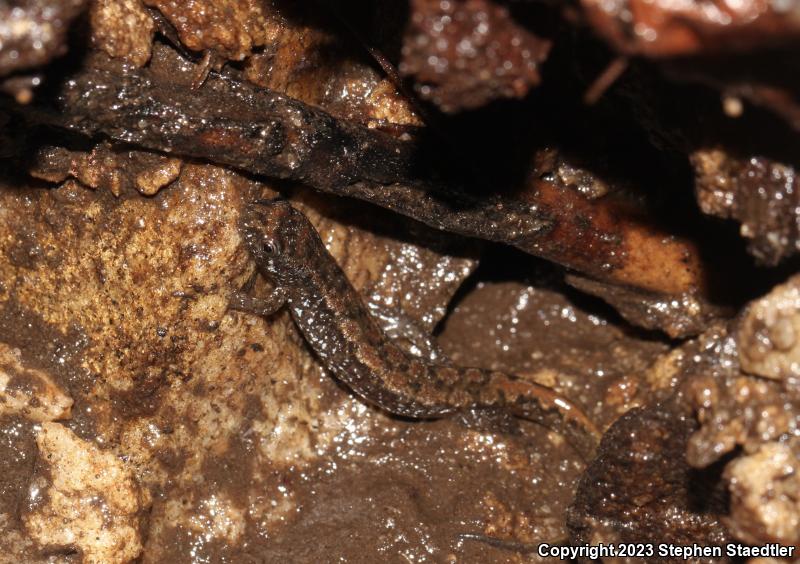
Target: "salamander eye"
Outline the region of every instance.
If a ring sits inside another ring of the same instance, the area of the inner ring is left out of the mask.
[[[274,242],[270,241],[265,241],[263,246],[263,250],[266,255],[273,256],[279,254],[280,250],[278,245]]]

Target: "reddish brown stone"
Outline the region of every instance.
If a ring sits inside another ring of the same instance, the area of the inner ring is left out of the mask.
[[[486,0],[414,0],[409,28],[405,38],[400,72],[414,77],[417,92],[424,98],[430,100],[445,112],[453,112],[480,107],[493,100],[503,98],[521,98],[540,82],[539,66],[547,57],[551,43],[534,35],[513,21],[507,9]]]

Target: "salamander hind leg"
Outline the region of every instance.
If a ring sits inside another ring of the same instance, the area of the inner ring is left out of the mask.
[[[601,434],[595,425],[581,409],[567,398],[548,387],[502,373],[493,372],[488,387],[489,397],[488,401],[497,404],[502,404],[518,417],[535,422],[561,434],[564,438],[586,462],[592,459],[601,438]]]
[[[460,411],[454,416],[455,420],[466,428],[480,432],[498,432],[509,435],[521,435],[519,419],[507,410],[502,408],[472,408]]]
[[[366,305],[373,319],[378,325],[386,336],[397,346],[409,355],[434,363],[442,364],[447,362],[447,358],[436,342],[434,337],[421,325],[398,308],[390,307],[376,301],[368,301]]]

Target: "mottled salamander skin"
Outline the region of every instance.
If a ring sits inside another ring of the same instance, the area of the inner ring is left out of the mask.
[[[393,414],[413,418],[439,418],[470,409],[505,408],[517,416],[537,422],[562,434],[587,459],[594,452],[599,436],[596,428],[581,410],[568,400],[551,389],[501,372],[436,364],[407,354],[385,335],[335,260],[328,252],[315,229],[306,217],[286,200],[260,200],[248,205],[242,217],[241,233],[261,273],[275,284],[276,290],[265,313],[275,310],[285,303],[302,334],[328,370],[365,400]]]

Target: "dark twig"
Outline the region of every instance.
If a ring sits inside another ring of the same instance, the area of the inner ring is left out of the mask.
[[[592,83],[584,95],[584,103],[588,105],[594,105],[602,96],[619,78],[624,73],[628,66],[629,58],[620,56],[612,60],[598,77]]]

